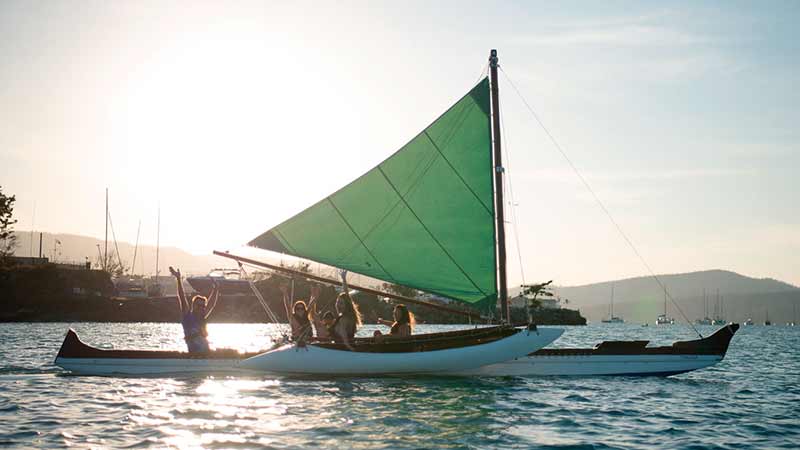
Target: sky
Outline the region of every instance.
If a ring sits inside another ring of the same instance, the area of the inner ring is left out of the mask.
[[[204,255],[214,249],[231,251],[356,178],[386,158],[473,87],[486,67],[489,50],[497,47],[503,72],[499,81],[507,168],[513,189],[517,227],[509,240],[509,284],[554,280],[559,284],[572,285],[647,274],[646,269],[510,86],[514,83],[654,272],[675,273],[718,268],[800,284],[799,135],[800,4],[793,2],[208,2],[3,1],[0,5],[0,181],[4,193],[16,195],[17,229],[104,236],[104,189],[109,188],[111,218],[117,239],[133,242],[141,220],[141,243],[154,244],[159,207],[161,243]]]

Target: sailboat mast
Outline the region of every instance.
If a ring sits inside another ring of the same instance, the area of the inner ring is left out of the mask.
[[[160,205],[157,212],[157,237],[156,260],[155,273],[156,279],[157,284],[158,282],[159,268],[159,261],[160,239]]]
[[[108,239],[108,219],[109,215],[108,210],[108,188],[106,188],[105,193],[105,234],[104,245],[103,266],[103,270],[106,270],[107,266],[108,259],[107,255]]]
[[[502,165],[500,121],[498,76],[497,72],[498,60],[496,49],[491,49],[489,63],[490,68],[492,123],[491,121],[494,155],[494,169],[497,245],[498,283],[498,293],[500,298],[501,310],[500,316],[511,324],[510,307],[508,302],[506,270],[506,256],[504,220],[503,181],[503,175],[504,169]]]
[[[614,296],[614,285],[612,284],[611,296],[610,311],[610,317],[612,320],[614,316],[613,312]]]
[[[135,264],[137,256],[138,250],[138,245],[140,233],[141,221],[140,219],[138,226],[137,227],[137,234],[135,247],[134,252],[133,261],[131,267],[131,275],[135,275]]]

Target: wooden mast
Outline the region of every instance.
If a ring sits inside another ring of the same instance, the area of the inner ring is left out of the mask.
[[[492,128],[494,159],[494,169],[497,245],[498,283],[498,292],[501,308],[500,317],[510,324],[511,322],[510,308],[508,300],[506,270],[506,249],[505,244],[503,186],[503,175],[504,169],[502,165],[500,119],[497,69],[498,65],[497,49],[491,49],[489,61],[490,71],[492,120],[491,124]]]

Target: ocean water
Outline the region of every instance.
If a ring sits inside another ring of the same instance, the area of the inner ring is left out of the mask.
[[[0,324],[0,446],[32,448],[367,448],[660,448],[729,449],[800,448],[800,327],[742,327],[733,340],[726,360],[713,367],[669,378],[647,377],[438,378],[434,377],[301,379],[271,376],[132,378],[69,376],[52,364],[68,326],[73,326],[85,342],[107,348],[182,349],[182,335],[178,324],[48,324]],[[595,325],[569,328],[555,346],[590,346],[604,339],[649,339],[657,345],[694,337],[688,326]],[[213,324],[208,327],[214,345],[252,350],[265,347],[276,330],[274,326]],[[420,325],[419,332],[449,329],[444,326]],[[714,328],[705,326],[700,330],[708,335]],[[370,334],[373,327],[366,327],[361,333]]]

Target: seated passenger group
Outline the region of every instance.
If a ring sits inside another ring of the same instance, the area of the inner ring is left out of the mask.
[[[316,330],[316,341],[332,341],[345,344],[350,348],[357,331],[362,324],[362,318],[357,305],[348,293],[345,275],[343,273],[344,291],[338,295],[335,304],[335,314],[329,310],[320,315],[317,306],[320,290],[318,285],[312,285],[308,304],[301,300],[296,301],[290,306],[290,293],[287,285],[280,285],[286,311],[291,327],[291,339],[296,342],[307,342],[314,339],[314,330]],[[177,286],[177,296],[185,339],[189,353],[205,353],[210,351],[208,339],[207,320],[216,306],[221,289],[214,280],[211,284],[211,291],[207,297],[196,295],[189,301],[184,291],[182,275],[179,269],[169,267],[170,273],[175,277]],[[391,327],[388,336],[399,337],[412,336],[415,323],[414,316],[405,305],[399,304],[393,310],[394,322],[378,318],[377,323]],[[377,342],[383,342],[384,335],[376,330],[374,336]]]
[[[294,342],[306,342],[314,339],[314,330],[316,330],[316,341],[332,341],[345,344],[349,347],[353,340],[358,329],[362,324],[362,318],[357,305],[346,291],[338,295],[335,304],[336,315],[329,310],[320,315],[317,306],[320,290],[319,286],[312,286],[308,305],[304,300],[299,300],[290,305],[289,291],[288,286],[282,284],[280,288],[283,294],[284,304],[291,327],[291,337]],[[399,304],[394,308],[394,322],[378,318],[378,323],[391,327],[388,335],[400,337],[411,336],[415,323],[413,315],[405,305]],[[375,336],[384,336],[380,332],[376,331]]]

